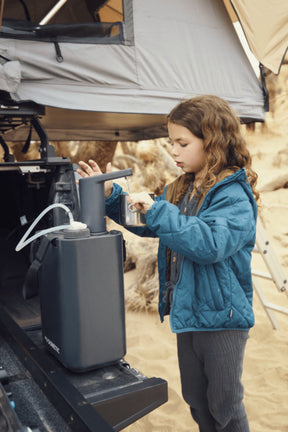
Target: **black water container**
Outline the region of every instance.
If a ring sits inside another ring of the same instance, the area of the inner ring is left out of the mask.
[[[124,297],[123,270],[122,233],[118,231],[111,231],[102,235],[87,235],[87,230],[80,230],[76,233],[48,234],[49,244],[40,272],[40,292],[43,340],[46,347],[64,366],[73,371],[80,372],[88,370],[112,363],[122,358],[126,352]],[[70,238],[72,234],[77,238]]]
[[[80,179],[79,184],[81,215],[81,221],[85,224],[86,228],[71,230],[46,235],[48,247],[43,260],[39,276],[40,296],[43,341],[48,350],[67,368],[77,373],[110,364],[121,359],[126,354],[123,260],[123,237],[120,231],[106,231],[104,182],[113,179],[132,175],[132,170],[128,169]]]

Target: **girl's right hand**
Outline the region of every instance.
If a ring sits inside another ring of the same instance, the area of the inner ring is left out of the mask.
[[[77,172],[82,178],[94,176],[102,174],[102,172],[98,165],[94,160],[90,159],[88,162],[88,164],[83,161],[78,162],[79,166],[83,169],[77,169]],[[109,180],[105,182],[105,197],[107,198],[111,195],[113,187],[113,183],[112,180]],[[110,161],[107,165],[106,169],[106,173],[112,172],[112,167]]]

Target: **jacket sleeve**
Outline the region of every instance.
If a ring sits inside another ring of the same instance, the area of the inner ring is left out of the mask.
[[[164,245],[176,252],[199,264],[204,264],[215,263],[231,256],[245,245],[251,242],[251,249],[253,248],[255,239],[255,218],[252,205],[248,197],[243,190],[241,194],[226,194],[225,189],[220,192],[216,193],[211,200],[208,207],[203,211],[199,210],[198,216],[188,216],[180,214],[178,207],[166,201],[155,203],[150,211],[147,212],[146,217],[147,226],[158,235]]]
[[[105,207],[106,215],[112,219],[117,223],[119,223],[120,200],[120,196],[123,192],[124,193],[121,187],[121,186],[116,183],[113,183],[113,187],[111,195],[105,200]]]
[[[111,195],[105,200],[105,207],[106,215],[119,224],[120,200],[120,195],[124,193],[120,185],[113,183],[113,187]],[[125,229],[139,236],[144,237],[157,237],[156,233],[151,231],[147,226],[139,227],[126,227],[125,225]],[[159,197],[155,197],[155,201],[164,200],[166,195],[164,194]]]

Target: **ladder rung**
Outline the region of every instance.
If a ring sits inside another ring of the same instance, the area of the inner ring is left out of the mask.
[[[288,308],[282,307],[269,302],[265,302],[264,305],[267,308],[271,310],[272,310],[288,315]]]
[[[287,278],[277,257],[267,237],[263,226],[259,218],[257,224],[257,229],[255,246],[252,252],[260,254],[266,266],[269,273],[255,270],[252,267],[253,285],[257,294],[275,330],[279,328],[276,318],[274,316],[273,311],[279,312],[288,315],[288,308],[276,305],[267,301],[262,291],[257,278],[258,277],[272,281],[276,286],[280,292],[285,292],[288,296],[288,291]]]
[[[253,275],[263,278],[271,280],[273,280],[273,279],[270,274],[258,271],[252,269],[252,275]]]

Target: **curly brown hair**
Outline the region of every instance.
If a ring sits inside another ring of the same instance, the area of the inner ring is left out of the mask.
[[[203,148],[206,155],[206,170],[201,187],[201,192],[202,198],[206,195],[209,189],[216,183],[237,170],[244,168],[254,196],[257,202],[259,195],[256,188],[258,175],[251,169],[251,157],[244,138],[241,133],[240,126],[240,121],[237,115],[230,106],[226,100],[214,95],[206,95],[193,98],[180,103],[172,110],[168,116],[168,121],[185,127],[194,135],[203,140]],[[193,179],[193,174],[185,174],[186,180],[182,185],[189,185]]]

